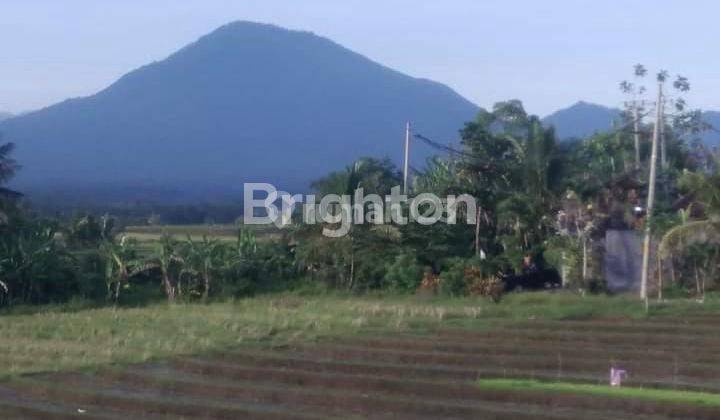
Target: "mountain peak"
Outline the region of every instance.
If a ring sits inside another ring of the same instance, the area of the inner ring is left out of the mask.
[[[270,182],[288,190],[305,190],[311,180],[363,156],[400,158],[405,121],[416,122],[430,138],[453,139],[464,122],[473,119],[479,108],[444,85],[415,78],[395,71],[320,36],[261,23],[240,21],[226,24],[165,58],[130,72],[96,95],[70,100],[1,123],[7,139],[18,143],[17,159],[24,164],[16,183],[27,190],[93,183],[118,187],[141,185],[203,191],[211,187],[236,188],[244,182]],[[420,165],[432,151],[419,148],[412,154]]]
[[[290,32],[291,30],[273,24],[253,21],[241,20],[235,20],[227,23],[217,28],[208,34],[211,34],[226,31],[242,31],[250,29],[255,29],[272,30]]]
[[[583,100],[579,100],[563,110],[574,109],[581,109],[583,108],[588,109],[609,110],[614,109],[609,107],[599,104]],[[562,111],[563,109],[559,110]]]
[[[270,47],[275,43],[282,41],[298,43],[307,42],[321,42],[329,45],[333,45],[347,51],[351,51],[326,38],[309,31],[290,29],[271,24],[258,22],[238,20],[226,24],[201,37],[195,42],[188,45],[180,51],[201,45],[214,44],[226,45],[231,44],[241,45],[249,43],[262,42],[266,43],[265,47]]]
[[[606,130],[612,127],[613,122],[619,118],[621,111],[615,108],[610,108],[602,105],[580,100],[570,106],[559,110],[543,118],[543,124],[555,126],[557,135],[561,139],[584,138],[597,132]]]
[[[191,44],[186,47],[191,47],[197,44],[201,44],[209,42],[250,42],[269,37],[295,37],[296,40],[300,38],[310,38],[325,39],[311,32],[294,30],[271,24],[256,22],[239,20],[228,23],[199,38],[196,42]]]

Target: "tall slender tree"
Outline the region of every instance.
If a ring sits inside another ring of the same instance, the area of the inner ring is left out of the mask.
[[[660,142],[665,140],[667,136],[660,133],[666,133],[666,124],[667,124],[665,107],[667,102],[673,104],[676,112],[672,115],[670,129],[680,132],[687,131],[697,132],[702,129],[703,125],[698,111],[686,111],[686,101],[681,95],[690,90],[690,84],[686,77],[678,75],[672,85],[673,89],[679,94],[674,97],[668,98],[664,92],[666,83],[670,75],[666,70],[662,70],[656,75],[657,87],[657,98],[655,102],[655,117],[649,166],[648,187],[646,210],[645,230],[643,242],[640,294],[641,299],[647,300],[647,294],[649,271],[651,235],[656,194],[658,150],[660,148],[666,149],[666,144],[661,145]],[[666,160],[661,165],[666,167]]]
[[[655,197],[656,175],[657,158],[658,142],[660,127],[663,123],[663,108],[664,104],[663,93],[663,86],[665,79],[662,71],[658,76],[658,89],[656,107],[656,118],[652,141],[650,163],[650,168],[646,212],[645,232],[644,236],[642,252],[642,260],[640,294],[640,298],[647,301],[647,289],[649,265],[651,234],[651,220],[654,204]]]
[[[630,121],[632,128],[634,143],[635,158],[634,163],[635,170],[639,171],[641,163],[640,129],[641,127],[645,104],[643,98],[646,88],[640,84],[641,79],[647,74],[647,69],[641,64],[634,65],[634,72],[635,82],[624,81],[620,83],[620,88],[622,92],[630,96],[629,100],[625,102],[626,114]]]

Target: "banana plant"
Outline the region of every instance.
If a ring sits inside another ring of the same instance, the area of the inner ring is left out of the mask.
[[[221,242],[215,239],[209,239],[206,235],[199,241],[193,240],[189,234],[182,249],[183,259],[186,265],[181,272],[181,276],[190,276],[199,277],[202,283],[202,292],[201,296],[203,301],[207,300],[209,296],[213,282],[214,273],[222,264],[225,247]]]
[[[238,232],[238,237],[236,243],[236,248],[239,258],[245,258],[256,253],[257,251],[257,242],[255,233],[249,229],[245,229],[241,228]]]
[[[108,240],[103,241],[100,246],[100,252],[105,260],[105,279],[108,292],[108,298],[113,300],[117,304],[119,300],[121,289],[128,286],[130,278],[142,270],[133,269],[140,264],[136,257],[135,244],[130,238],[123,236],[119,242]]]
[[[157,246],[154,266],[158,267],[161,272],[163,286],[168,299],[171,302],[175,301],[178,296],[181,296],[182,292],[180,285],[178,276],[176,274],[185,262],[177,253],[178,243],[169,235],[163,235]]]
[[[226,278],[241,277],[244,270],[248,269],[251,265],[252,258],[257,254],[257,240],[254,232],[246,228],[240,228],[234,246],[224,246],[219,259],[220,267],[223,274]]]
[[[57,228],[56,224],[45,222],[25,222],[20,226],[15,226],[15,229],[0,237],[0,282],[0,291],[7,295],[9,299],[15,299],[27,302],[44,300],[43,290],[53,282],[60,278],[61,273],[71,265],[71,259],[65,251],[58,247],[55,238]]]

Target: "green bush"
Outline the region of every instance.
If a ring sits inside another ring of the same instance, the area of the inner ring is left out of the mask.
[[[392,263],[388,265],[384,278],[385,286],[393,290],[405,292],[412,292],[417,289],[421,282],[423,273],[422,268],[418,263],[415,254],[407,251],[397,255]]]
[[[76,254],[77,264],[76,274],[79,291],[79,298],[86,299],[92,301],[101,301],[107,297],[107,289],[105,279],[105,262],[98,252],[94,250]]]
[[[467,285],[465,277],[465,270],[468,264],[468,260],[463,258],[456,258],[447,259],[440,274],[440,293],[447,296],[463,296],[467,294]]]
[[[271,243],[259,245],[253,248],[252,252],[242,252],[233,265],[228,269],[221,273],[222,290],[221,294],[228,297],[237,297],[250,296],[257,293],[287,290],[297,277],[296,266],[292,255],[287,248],[280,244]]]

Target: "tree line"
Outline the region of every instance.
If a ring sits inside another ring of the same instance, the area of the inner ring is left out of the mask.
[[[690,89],[688,80],[679,76],[671,83],[676,95],[658,95],[658,100],[644,98],[647,91],[641,84],[648,72],[643,66],[635,66],[633,82],[623,82],[620,89],[629,96],[624,113],[613,129],[574,141],[559,142],[552,127],[545,127],[537,116],[528,114],[520,101],[511,100],[482,111],[459,131],[460,148],[430,159],[423,170],[413,173],[411,195],[427,192],[440,196],[470,194],[477,200],[476,224],[393,225],[353,224],[345,237],[329,239],[321,234],[323,226],[294,223],[270,239],[257,237],[254,230],[240,226],[234,242],[209,237],[176,239],[167,235],[148,246],[125,236],[112,217],[85,215],[65,223],[39,218],[22,208],[21,194],[4,187],[19,167],[11,158],[12,144],[0,146],[0,304],[63,302],[74,297],[111,303],[135,302],[151,296],[171,301],[208,299],[292,288],[361,292],[379,290],[406,293],[424,292],[451,295],[495,295],[511,275],[555,272],[566,288],[594,292],[605,292],[602,242],[608,229],[648,231],[656,260],[646,271],[651,289],[659,295],[704,296],[705,291],[715,289],[720,261],[720,155],[700,142],[697,135],[705,128],[697,110],[690,110],[681,96]],[[384,196],[402,182],[402,174],[389,159],[365,157],[312,183],[317,194],[346,194],[352,197],[357,189]],[[659,90],[670,80],[666,71],[656,75]]]

